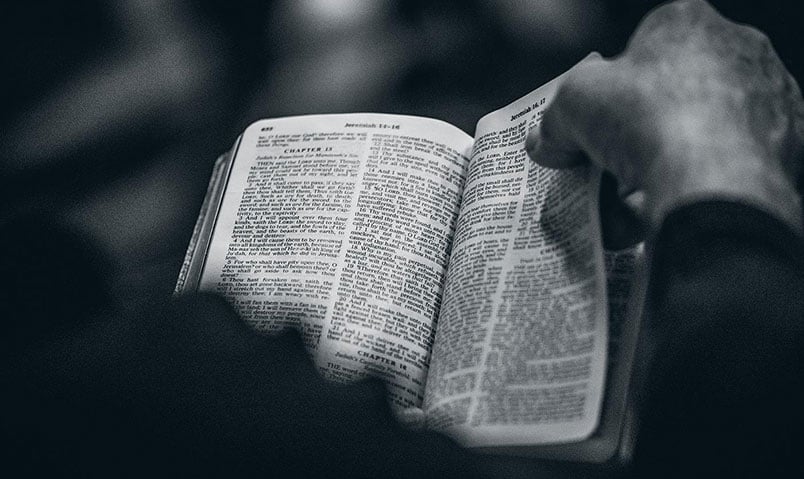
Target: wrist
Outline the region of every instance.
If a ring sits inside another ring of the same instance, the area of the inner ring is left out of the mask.
[[[672,211],[686,205],[709,200],[722,200],[743,203],[760,209],[782,221],[800,235],[804,232],[802,221],[802,199],[791,181],[780,167],[775,169],[766,161],[753,161],[747,158],[738,160],[739,156],[719,156],[729,160],[719,160],[714,157],[707,161],[674,162],[674,167],[664,167],[664,175],[648,175],[656,180],[651,184],[645,186],[646,211],[652,227],[658,229],[666,216]]]

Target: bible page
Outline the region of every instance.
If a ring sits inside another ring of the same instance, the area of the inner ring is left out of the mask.
[[[246,129],[235,154],[202,271],[199,290],[223,294],[256,330],[272,332],[288,327],[298,328],[322,375],[338,381],[351,381],[371,374],[387,381],[393,404],[399,409],[420,407],[451,243],[473,138],[459,129],[441,121],[399,115],[347,114],[294,117],[259,121]]]
[[[607,342],[607,309],[605,275],[598,211],[599,172],[588,167],[560,171],[543,168],[530,161],[524,147],[527,131],[539,123],[541,115],[557,88],[560,77],[479,121],[456,232],[425,395],[424,411],[428,426],[449,433],[465,445],[479,447],[567,443],[589,437],[598,424],[605,377]]]

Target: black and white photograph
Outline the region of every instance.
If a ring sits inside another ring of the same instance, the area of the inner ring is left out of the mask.
[[[0,477],[529,478],[804,477],[804,98],[803,9],[793,0],[684,0],[6,0],[0,8],[0,96]]]

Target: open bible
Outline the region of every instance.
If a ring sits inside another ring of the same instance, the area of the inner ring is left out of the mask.
[[[560,172],[540,167],[528,160],[524,145],[528,130],[536,126],[560,82],[559,78],[479,120],[474,137],[440,120],[388,114],[348,114],[314,115],[261,120],[249,126],[229,153],[218,159],[176,288],[178,293],[197,290],[222,294],[256,330],[270,333],[286,327],[297,328],[322,375],[337,381],[349,381],[372,375],[387,381],[390,399],[403,420],[446,432],[464,445],[500,452],[596,462],[608,461],[620,447],[627,418],[627,392],[639,314],[626,315],[626,304],[631,293],[635,251],[603,252],[598,213],[599,172],[588,166]]]

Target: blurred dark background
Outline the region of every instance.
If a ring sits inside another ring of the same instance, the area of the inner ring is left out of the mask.
[[[5,1],[0,8],[3,65],[0,119],[0,224],[29,215],[48,216],[90,240],[103,258],[103,278],[117,304],[131,308],[171,293],[215,157],[227,150],[246,125],[259,118],[308,113],[367,111],[415,114],[445,119],[472,134],[476,120],[553,78],[594,49],[609,57],[621,51],[640,18],[659,1],[647,0],[287,0],[265,1],[56,0],[52,1]],[[801,80],[800,33],[803,23],[795,1],[722,1],[712,2],[725,16],[766,30],[789,70]]]

